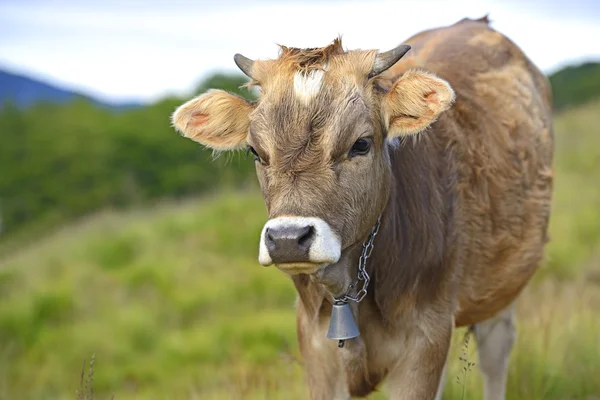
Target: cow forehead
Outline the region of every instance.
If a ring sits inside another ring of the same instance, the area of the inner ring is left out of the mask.
[[[272,69],[268,82],[264,84],[255,114],[262,119],[268,119],[270,124],[276,123],[276,129],[288,129],[292,126],[301,129],[309,129],[318,128],[328,123],[339,122],[353,113],[367,109],[366,105],[369,101],[370,92],[366,77],[340,68],[340,62],[319,64],[318,68]]]
[[[337,147],[343,146],[358,133],[368,129],[370,116],[368,103],[364,92],[355,84],[333,85],[326,80],[323,74],[308,75],[303,76],[295,75],[289,79],[287,88],[272,96],[267,95],[261,100],[251,120],[250,133],[252,143],[263,142],[269,153],[287,154],[292,151],[311,150],[310,154],[334,153]]]

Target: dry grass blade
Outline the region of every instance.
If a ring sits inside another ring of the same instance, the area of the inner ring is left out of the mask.
[[[469,371],[471,373],[471,369],[475,364],[474,362],[470,362],[468,358],[468,350],[469,342],[471,334],[471,329],[465,335],[465,340],[459,361],[463,364],[461,371],[462,377],[461,377],[460,373],[457,377],[457,383],[462,386],[461,400],[464,400],[466,388],[466,383]]]
[[[94,400],[94,393],[93,384],[94,374],[95,354],[93,354],[90,361],[87,377],[85,373],[86,362],[84,358],[80,379],[80,386],[78,390],[76,390],[77,400]],[[114,400],[116,394],[112,393],[111,400]]]

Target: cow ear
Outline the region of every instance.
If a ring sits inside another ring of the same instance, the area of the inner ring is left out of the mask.
[[[221,90],[213,89],[187,102],[176,109],[171,118],[173,126],[184,136],[215,150],[231,150],[245,147],[249,124],[249,114],[253,109],[253,105],[243,98]]]
[[[439,114],[448,109],[454,100],[455,96],[454,92],[448,83],[432,74],[420,71],[408,71],[402,77],[398,79],[389,91],[384,95],[381,106],[383,121],[387,129],[389,137],[397,137],[415,134],[423,130],[435,121]]]

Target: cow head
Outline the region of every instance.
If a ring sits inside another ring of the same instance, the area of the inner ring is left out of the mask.
[[[448,108],[454,97],[453,91],[445,81],[425,72],[410,71],[385,89],[380,83],[379,74],[389,68],[409,50],[410,46],[401,46],[386,53],[374,51],[344,51],[339,40],[335,40],[330,46],[316,49],[301,49],[282,47],[279,57],[274,60],[252,61],[240,55],[235,56],[236,65],[261,89],[260,97],[255,103],[219,90],[212,90],[180,106],[173,115],[172,123],[183,135],[215,150],[247,149],[254,155],[257,174],[269,216],[260,237],[259,262],[264,265],[274,264],[290,274],[313,273],[340,260],[345,253],[363,242],[385,207],[389,195],[391,174],[388,144],[396,138],[417,134],[433,122],[440,113]]]

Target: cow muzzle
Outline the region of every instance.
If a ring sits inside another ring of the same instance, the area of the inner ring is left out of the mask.
[[[305,273],[312,273],[325,266],[339,261],[341,252],[341,239],[332,229],[329,224],[320,218],[304,217],[278,217],[268,221],[262,230],[259,251],[259,263],[265,266],[276,264],[278,268],[292,274]]]

